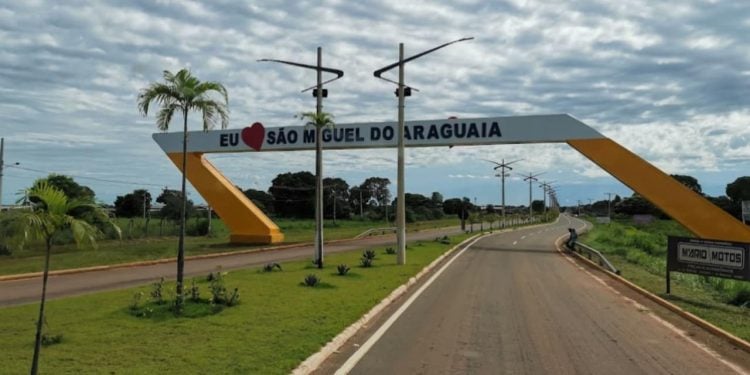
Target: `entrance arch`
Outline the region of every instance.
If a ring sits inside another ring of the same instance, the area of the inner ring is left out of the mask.
[[[739,242],[750,242],[750,230],[738,220],[635,154],[568,114],[520,116],[463,119],[448,119],[409,121],[405,123],[405,147],[545,143],[566,143],[680,223],[698,237]],[[188,133],[188,160],[186,176],[189,181],[226,224],[230,231],[230,243],[267,244],[281,242],[284,238],[278,226],[258,208],[204,157],[208,153],[222,153],[313,150],[315,145],[314,129],[296,126],[266,128],[260,122],[244,128],[207,131],[193,131]],[[396,148],[396,122],[337,124],[335,128],[323,130],[323,149]],[[177,167],[181,166],[182,136],[178,133],[155,133],[152,137]]]

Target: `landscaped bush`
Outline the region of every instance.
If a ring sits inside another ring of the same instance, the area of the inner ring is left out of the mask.
[[[363,258],[366,258],[371,260],[375,258],[376,256],[376,254],[374,250],[370,249],[367,249],[363,251]]]
[[[373,259],[365,257],[362,257],[361,259],[361,263],[362,267],[367,268],[372,267],[373,263]]]
[[[277,270],[282,271],[282,266],[281,268],[280,264],[274,262],[272,263],[268,263],[263,266],[263,272],[273,272],[274,270],[275,269],[279,269]]]
[[[397,253],[393,247],[388,247],[385,249],[385,253],[389,255],[393,255]]]
[[[345,275],[349,272],[350,268],[345,264],[341,264],[337,266],[337,269],[338,275],[344,276]]]
[[[164,283],[165,281],[163,277],[157,282],[152,285],[152,289],[150,295],[154,303],[160,305],[164,303]]]
[[[314,287],[320,284],[320,279],[317,275],[313,274],[308,274],[304,279],[302,284],[309,287]]]

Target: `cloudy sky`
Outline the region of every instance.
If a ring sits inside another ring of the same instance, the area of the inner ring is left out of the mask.
[[[727,183],[750,172],[750,113],[748,109],[750,66],[750,1],[540,1],[524,0],[490,1],[457,0],[440,2],[396,1],[273,1],[61,1],[30,0],[0,3],[0,137],[5,137],[5,168],[2,202],[17,200],[17,192],[48,172],[68,174],[95,190],[100,201],[111,203],[115,197],[139,188],[179,188],[179,174],[150,137],[156,130],[153,116],[142,118],[135,107],[138,91],[162,76],[162,71],[188,67],[199,79],[223,82],[229,91],[230,128],[241,128],[257,121],[270,126],[301,125],[295,114],[314,110],[314,97],[299,91],[316,83],[314,72],[255,60],[271,58],[314,64],[316,48],[322,46],[324,65],[344,70],[344,78],[328,86],[330,93],[323,106],[341,122],[396,120],[395,86],[371,77],[373,71],[397,60],[399,42],[403,42],[408,56],[457,38],[473,36],[476,40],[451,46],[406,65],[407,83],[420,90],[407,100],[406,120],[556,113],[569,113],[667,172],[695,175],[708,193],[719,196]],[[467,196],[483,204],[499,202],[499,182],[487,160],[520,159],[514,172],[541,172],[558,187],[561,204],[604,199],[606,191],[629,195],[631,191],[566,145],[494,146],[414,149],[407,152],[407,191],[427,194],[438,190],[446,197]],[[266,190],[277,173],[315,169],[312,152],[223,154],[209,158],[239,186]],[[370,176],[396,177],[395,150],[325,152],[325,173],[358,184]],[[507,201],[514,204],[528,203],[528,186],[516,176],[508,181]],[[190,128],[199,129],[198,115]],[[171,130],[180,130],[179,117]],[[194,191],[190,198],[203,201]]]

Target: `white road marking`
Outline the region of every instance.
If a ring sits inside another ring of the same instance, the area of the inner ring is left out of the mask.
[[[526,237],[526,235],[525,235],[521,237],[521,239],[525,239]]]
[[[486,236],[483,236],[473,241],[452,258],[442,267],[400,307],[394,313],[345,363],[334,373],[340,375],[348,374],[371,348],[386,332],[413,302],[460,256],[475,243]]]
[[[624,295],[615,289],[604,280],[590,272],[581,265],[579,265],[575,259],[566,255],[563,257],[580,270],[586,273],[615,294],[619,296],[634,306],[638,311],[645,312],[647,311],[649,316],[690,343],[702,350],[707,354],[739,374],[748,374],[745,370],[739,366],[725,359],[719,354],[704,344],[692,339],[687,333],[661,318],[645,307],[636,301]],[[558,240],[568,235],[566,234],[558,238]],[[585,222],[584,226],[578,229],[585,229]]]
[[[514,245],[516,245],[518,241],[514,241],[513,244]]]

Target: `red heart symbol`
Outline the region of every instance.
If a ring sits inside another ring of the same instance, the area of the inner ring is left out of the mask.
[[[250,127],[246,127],[242,130],[241,135],[243,142],[248,146],[257,151],[260,151],[264,141],[265,135],[265,130],[262,124],[258,122],[254,122]]]

